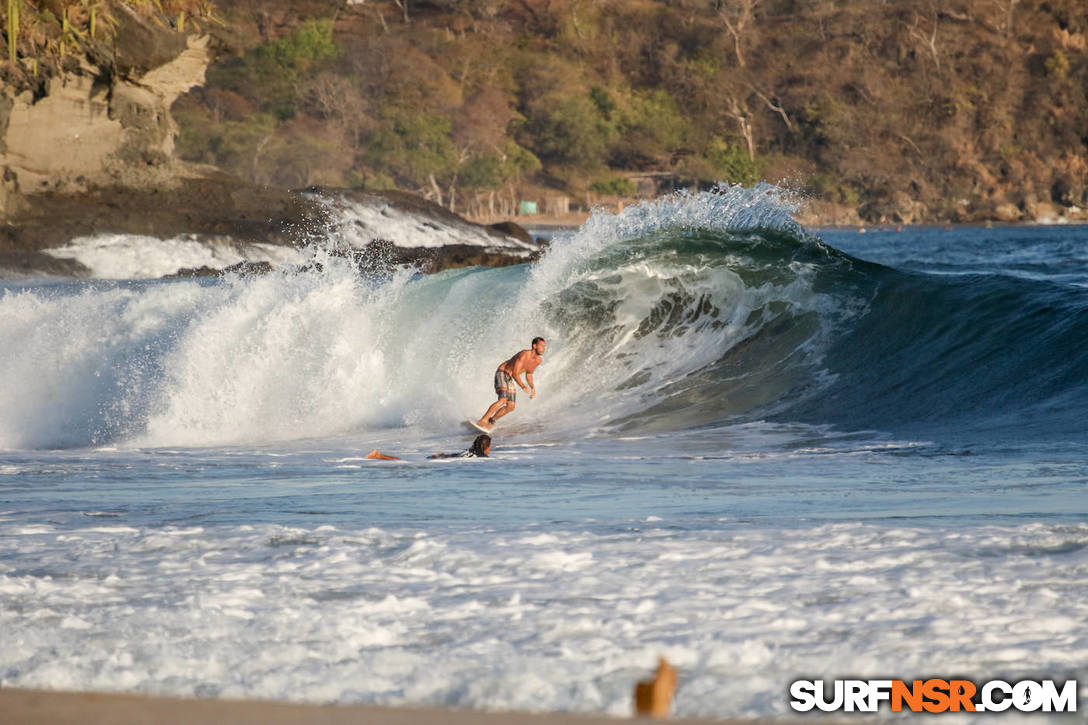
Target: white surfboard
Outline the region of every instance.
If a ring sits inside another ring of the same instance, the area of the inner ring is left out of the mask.
[[[491,432],[490,430],[479,425],[475,420],[471,419],[466,419],[464,422],[466,426],[475,430],[481,433],[490,434]]]

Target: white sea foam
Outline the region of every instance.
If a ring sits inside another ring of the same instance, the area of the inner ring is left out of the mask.
[[[675,713],[682,716],[786,716],[788,683],[799,677],[968,675],[977,680],[1087,676],[1082,655],[1088,645],[1088,526],[963,527],[954,531],[850,524],[788,529],[739,527],[681,532],[662,522],[634,522],[628,532],[577,530],[434,533],[378,529],[286,528],[265,525],[181,530],[77,530],[60,539],[43,530],[0,526],[0,560],[20,563],[0,575],[0,686],[132,691],[164,694],[512,709],[628,713],[632,683],[665,654],[681,671]]]
[[[103,234],[73,239],[63,247],[43,250],[56,258],[74,259],[89,269],[92,277],[108,279],[149,279],[173,274],[183,269],[197,269],[203,267],[221,269],[243,262],[267,262],[276,267],[300,262],[303,258],[298,250],[290,247],[261,243],[239,243],[227,239],[203,241],[189,234],[167,239],[148,236],[128,234]]]
[[[559,243],[534,267],[459,270],[417,279],[403,269],[378,286],[361,279],[352,265],[320,248],[308,249],[311,263],[258,277],[101,287],[8,290],[0,296],[0,363],[12,373],[0,379],[0,449],[85,445],[213,445],[330,435],[355,430],[410,426],[446,431],[493,402],[489,381],[497,365],[538,334],[553,342],[536,378],[539,397],[518,401],[551,430],[595,431],[700,384],[695,374],[750,339],[779,314],[818,315],[810,330],[768,351],[772,364],[749,366],[764,390],[756,395],[720,396],[721,405],[684,425],[718,421],[731,404],[738,415],[787,391],[800,371],[780,366],[774,360],[818,360],[821,337],[844,313],[842,301],[813,292],[810,271],[800,264],[773,280],[749,284],[727,265],[639,258],[638,244],[622,247],[628,241],[687,225],[706,230],[794,229],[787,203],[768,188],[673,198],[631,208],[616,217],[598,216],[571,238]],[[624,256],[614,266],[598,260],[612,246]],[[598,309],[606,310],[611,319],[585,319]]]
[[[63,259],[73,259],[88,268],[92,277],[107,279],[147,279],[163,277],[185,269],[209,268],[218,270],[243,262],[267,262],[276,267],[295,265],[305,260],[304,253],[293,247],[255,242],[239,242],[228,238],[201,239],[194,235],[182,235],[166,239],[144,235],[110,233],[75,238],[62,247],[44,250],[49,255]],[[378,199],[368,202],[340,197],[315,194],[311,197],[331,209],[333,220],[328,231],[328,244],[361,249],[376,240],[383,240],[402,247],[421,248],[436,248],[448,245],[476,246],[527,257],[538,247],[507,236],[490,234],[483,228],[451,215],[447,218],[421,216],[398,208]]]

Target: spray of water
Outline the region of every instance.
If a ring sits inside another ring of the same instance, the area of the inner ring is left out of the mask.
[[[497,364],[540,334],[550,339],[549,355],[536,376],[541,395],[533,403],[533,421],[557,429],[597,430],[644,416],[681,428],[695,403],[699,420],[727,417],[766,403],[790,387],[802,369],[799,350],[814,350],[838,302],[812,292],[813,263],[765,250],[784,239],[789,250],[820,247],[790,218],[791,202],[770,186],[671,197],[634,207],[616,216],[597,214],[578,232],[557,240],[540,263],[509,268],[456,270],[424,277],[404,269],[378,281],[362,278],[351,265],[319,248],[308,250],[309,262],[259,277],[228,276],[219,280],[57,285],[6,290],[0,298],[0,356],[8,373],[0,382],[0,447],[90,446],[108,442],[141,445],[217,445],[278,440],[401,426],[443,431],[491,402],[490,379]],[[750,382],[759,370],[722,370],[743,361],[737,350],[759,350],[758,361],[790,371],[787,381],[754,394]],[[705,405],[731,379],[744,394]]]

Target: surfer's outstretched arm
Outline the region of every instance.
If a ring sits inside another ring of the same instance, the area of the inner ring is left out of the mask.
[[[401,458],[387,455],[382,453],[376,449],[374,449],[363,458],[373,460],[402,460]]]

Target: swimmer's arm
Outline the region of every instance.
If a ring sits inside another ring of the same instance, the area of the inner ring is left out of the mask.
[[[374,449],[364,457],[364,459],[375,460],[402,460],[401,458],[387,455],[382,453],[376,449]]]

